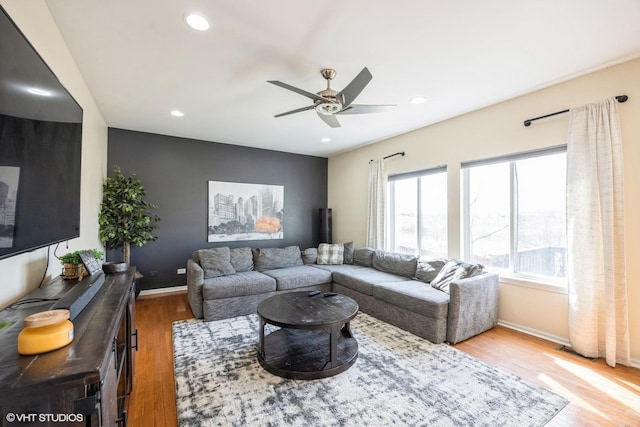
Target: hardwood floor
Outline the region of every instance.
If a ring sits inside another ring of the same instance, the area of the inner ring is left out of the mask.
[[[557,349],[557,344],[498,326],[492,330],[455,345],[455,347],[491,364],[566,397],[571,401],[547,426],[616,426],[640,426],[640,370],[623,366],[609,368],[603,360],[593,361]],[[171,325],[173,321],[192,318],[192,313],[188,304],[186,293],[142,299],[136,301],[136,320],[139,338],[139,351],[137,352],[133,392],[129,403],[128,420],[130,426],[176,426],[175,388],[173,370]]]

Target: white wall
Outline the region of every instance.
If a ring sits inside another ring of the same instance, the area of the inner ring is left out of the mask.
[[[635,365],[640,363],[640,263],[636,260],[640,253],[640,222],[637,218],[640,211],[640,96],[640,59],[631,61],[561,83],[524,96],[349,152],[329,159],[328,203],[333,212],[334,242],[355,240],[357,246],[364,246],[366,234],[366,204],[368,165],[370,159],[380,158],[404,150],[407,156],[385,160],[386,173],[394,173],[425,169],[446,163],[448,167],[449,256],[460,256],[460,162],[564,144],[568,133],[568,115],[564,114],[535,122],[529,127],[523,127],[523,120],[625,93],[630,100],[623,104],[618,104],[624,144],[627,277],[629,289],[631,350]],[[500,321],[562,341],[568,339],[568,300],[566,294],[501,283],[499,315]]]
[[[70,250],[89,248],[103,248],[98,236],[98,216],[102,193],[102,184],[107,174],[107,127],[48,10],[43,0],[0,0],[1,4],[59,79],[84,110],[82,153],[81,211],[80,237],[67,242],[61,244],[57,254],[63,254]],[[47,247],[0,261],[0,275],[2,282],[0,289],[0,308],[5,307],[37,287],[45,272],[47,261]],[[53,245],[46,274],[48,279],[60,274],[61,266],[58,260],[53,257]]]

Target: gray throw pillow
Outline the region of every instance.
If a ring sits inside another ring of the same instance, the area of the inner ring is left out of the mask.
[[[411,278],[415,276],[417,263],[417,259],[414,255],[390,252],[379,250],[375,250],[372,260],[372,265],[375,269],[393,274]]]
[[[200,264],[204,271],[204,277],[205,279],[227,275],[234,274],[235,270],[230,262],[230,249],[227,247],[221,247],[217,248],[210,248],[197,251],[200,260]]]
[[[354,253],[355,247],[354,242],[350,241],[352,242],[347,242],[342,245],[344,245],[343,262],[345,264],[353,264],[354,262]]]
[[[252,271],[254,266],[253,263],[253,256],[250,247],[244,247],[242,248],[235,248],[230,250],[230,263],[234,268],[236,272],[243,272]]]
[[[428,283],[432,282],[447,262],[447,259],[441,258],[433,258],[429,259],[421,256],[418,260],[415,277],[419,280]]]
[[[301,252],[299,246],[291,246],[283,248],[260,248],[254,250],[254,268],[258,271],[263,271],[304,265],[301,256]]]
[[[471,277],[482,267],[477,264],[469,264],[457,259],[450,259],[444,266],[437,275],[431,282],[431,286],[434,288],[449,294],[449,286],[453,281]]]
[[[353,256],[353,264],[368,267],[372,267],[372,260],[374,249],[370,248],[355,248]]]
[[[317,249],[318,248],[308,248],[301,252],[302,260],[305,265],[312,264],[316,264],[318,254]]]
[[[333,244],[321,243],[318,247],[318,252],[317,261],[316,261],[318,265],[336,265],[343,264],[344,248],[344,244]]]

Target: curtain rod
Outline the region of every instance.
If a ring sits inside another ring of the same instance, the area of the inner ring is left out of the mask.
[[[524,126],[526,127],[530,126],[532,122],[541,119],[561,114],[571,111],[568,109],[564,110],[534,118],[525,120],[524,122]],[[621,103],[623,103],[628,100],[628,96],[626,95],[622,95],[614,97]]]
[[[400,156],[404,156],[405,154],[405,152],[399,152],[383,157],[383,160],[386,159],[400,155]],[[373,162],[375,160],[371,159],[369,163]]]

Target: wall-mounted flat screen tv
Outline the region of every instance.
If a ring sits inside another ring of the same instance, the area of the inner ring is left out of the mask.
[[[79,236],[82,130],[83,111],[4,10],[0,6],[0,259],[36,249]]]

